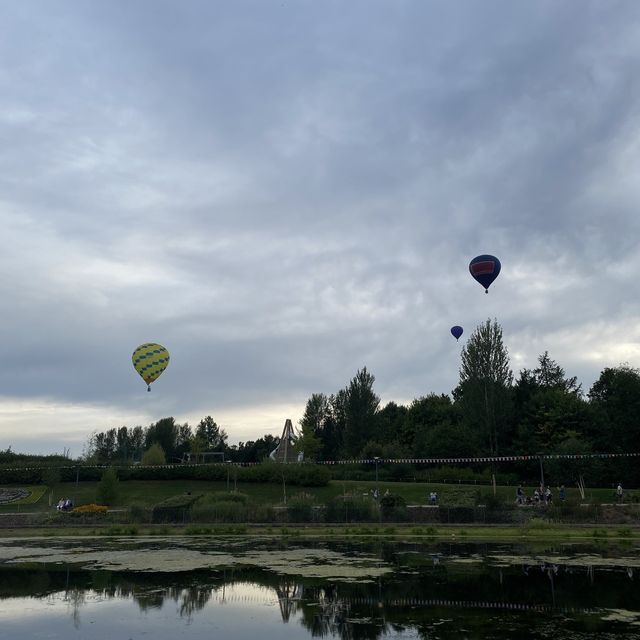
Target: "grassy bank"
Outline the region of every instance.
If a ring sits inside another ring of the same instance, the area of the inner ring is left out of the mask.
[[[406,524],[360,525],[291,525],[281,526],[249,525],[227,525],[151,526],[137,525],[40,528],[17,528],[0,530],[0,538],[33,537],[85,537],[89,536],[110,537],[135,536],[146,537],[201,536],[219,539],[223,537],[246,538],[264,537],[273,538],[321,539],[360,538],[388,538],[396,540],[417,541],[421,540],[498,542],[503,541],[542,541],[583,542],[590,541],[620,543],[637,543],[640,539],[640,526],[609,526],[605,528],[590,526],[575,526],[552,525],[540,522],[535,522],[523,527],[477,525],[451,526],[440,525],[430,526],[418,526]]]
[[[440,504],[444,506],[472,506],[486,499],[492,500],[492,488],[484,485],[446,484],[403,482],[333,481],[324,487],[289,487],[280,483],[235,483],[231,475],[229,482],[184,480],[158,481],[134,481],[120,482],[117,497],[111,508],[126,508],[132,505],[151,507],[173,496],[188,493],[196,494],[236,490],[246,495],[250,501],[258,503],[284,504],[285,494],[288,500],[303,493],[318,504],[323,504],[341,495],[370,496],[377,486],[381,494],[388,492],[400,495],[408,504],[427,504],[430,491],[438,492]],[[76,483],[60,483],[48,488],[39,500],[30,504],[14,504],[0,505],[0,513],[45,511],[52,508],[62,496],[72,498],[76,506],[96,502],[98,482],[81,482]],[[588,489],[584,501],[595,505],[614,502],[613,490],[607,488]],[[498,486],[496,499],[499,503],[511,505],[515,500],[515,487]],[[567,493],[567,502],[575,504],[583,502],[577,489],[568,488]],[[557,490],[555,496],[557,503]]]

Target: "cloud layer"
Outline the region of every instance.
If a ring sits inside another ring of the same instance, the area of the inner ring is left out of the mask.
[[[640,145],[639,75],[640,5],[626,2],[474,2],[288,1],[85,3],[70,1],[6,6],[0,41],[0,217],[5,245],[0,257],[3,320],[0,324],[0,447],[47,452],[70,446],[76,456],[92,430],[147,423],[167,415],[192,422],[209,413],[228,430],[231,442],[279,432],[285,418],[299,419],[311,392],[335,392],[366,364],[384,401],[405,402],[429,392],[450,392],[457,382],[460,346],[448,335],[451,324],[463,324],[467,335],[489,316],[502,323],[514,370],[532,366],[544,349],[588,388],[604,366],[640,365],[640,306],[636,293]],[[149,395],[130,364],[132,350],[146,340],[161,342],[171,351],[171,365]],[[501,257],[503,272],[487,296],[468,274],[468,261],[481,252]]]

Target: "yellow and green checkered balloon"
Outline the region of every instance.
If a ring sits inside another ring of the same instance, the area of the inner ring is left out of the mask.
[[[166,348],[161,345],[154,343],[146,343],[137,347],[132,354],[132,359],[134,368],[147,384],[150,392],[150,384],[158,378],[167,367],[170,359],[169,353]]]

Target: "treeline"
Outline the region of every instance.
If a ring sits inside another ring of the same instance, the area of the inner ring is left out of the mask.
[[[489,319],[474,331],[462,350],[459,381],[452,394],[431,394],[415,399],[408,407],[391,401],[382,407],[373,387],[375,377],[364,368],[342,389],[333,394],[315,393],[309,398],[301,422],[302,434],[299,444],[307,459],[326,460],[352,458],[405,458],[503,456],[523,454],[554,453],[571,454],[640,452],[640,371],[627,365],[605,368],[586,394],[575,377],[567,376],[563,368],[546,352],[539,356],[535,368],[523,369],[514,378],[500,325]],[[616,460],[614,464],[605,462],[564,462],[556,475],[567,475],[565,482],[572,482],[575,477],[588,471],[590,481],[640,484],[640,466],[634,458]]]
[[[241,442],[237,445],[228,445],[228,434],[209,416],[205,416],[194,429],[188,423],[178,424],[173,417],[164,418],[146,427],[141,426],[113,428],[106,431],[92,433],[83,456],[84,462],[103,465],[108,464],[141,462],[148,465],[154,465],[183,462],[188,459],[195,462],[203,459],[202,454],[209,454],[207,460],[212,461],[229,460],[240,463],[259,462],[266,458],[277,446],[278,439],[268,434],[254,441]],[[218,458],[210,454],[221,454]]]

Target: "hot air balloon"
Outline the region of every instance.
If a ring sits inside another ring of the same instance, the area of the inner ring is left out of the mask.
[[[161,345],[154,343],[146,343],[137,347],[132,354],[133,367],[148,385],[147,391],[150,391],[150,384],[159,377],[168,365],[170,357],[166,348]]]
[[[500,273],[501,267],[501,263],[495,256],[489,255],[480,255],[471,260],[469,266],[469,270],[473,278],[485,288],[485,293],[488,293],[488,288]]]
[[[462,335],[463,333],[463,328],[460,326],[455,326],[451,327],[451,334],[456,338],[457,342]]]

